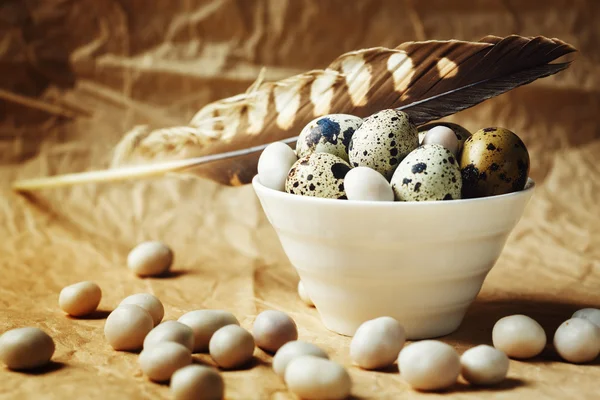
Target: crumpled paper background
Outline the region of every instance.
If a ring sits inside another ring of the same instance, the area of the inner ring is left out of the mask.
[[[392,46],[411,40],[450,38],[476,40],[488,34],[544,35],[565,40],[581,50],[576,63],[564,73],[531,84],[449,118],[472,130],[500,124],[520,134],[531,152],[532,176],[539,184],[532,201],[458,332],[443,339],[461,351],[480,343],[490,343],[492,325],[502,316],[520,312],[533,316],[544,326],[550,340],[556,327],[579,307],[600,305],[600,63],[600,3],[594,0],[517,1],[368,0],[356,1],[180,0],[151,2],[142,0],[0,1],[0,237],[0,332],[20,326],[39,326],[54,337],[57,348],[52,366],[29,375],[0,369],[0,399],[117,399],[169,399],[167,386],[150,383],[139,371],[136,354],[114,352],[103,339],[103,319],[126,295],[151,291],[164,301],[167,320],[196,308],[221,308],[233,311],[248,329],[257,313],[267,308],[288,311],[298,323],[300,338],[321,345],[335,360],[348,366],[354,382],[353,396],[358,399],[408,399],[446,397],[461,399],[493,398],[596,399],[600,390],[600,362],[579,366],[561,362],[550,347],[539,357],[527,362],[512,361],[508,381],[492,389],[475,389],[461,382],[446,394],[423,394],[411,391],[394,370],[370,373],[351,366],[348,351],[349,339],[329,332],[320,323],[317,311],[303,305],[296,294],[297,275],[289,264],[250,187],[229,188],[188,176],[171,176],[150,181],[85,186],[49,191],[25,197],[10,192],[12,180],[105,167],[112,148],[124,132],[141,123],[156,127],[184,124],[205,103],[245,91],[265,65],[268,79],[278,79],[324,65],[343,52],[370,46]],[[258,350],[253,368],[224,373],[228,399],[293,399],[270,368],[270,357]],[[124,266],[128,250],[146,238],[165,240],[177,254],[172,276],[161,279],[136,279]],[[61,287],[82,280],[95,280],[104,290],[100,313],[89,319],[74,320],[63,315],[56,305]],[[197,360],[211,363],[205,355]]]

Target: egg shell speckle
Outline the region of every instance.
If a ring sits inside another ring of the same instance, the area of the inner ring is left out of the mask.
[[[418,147],[418,130],[410,121],[408,115],[404,112],[388,109],[379,112],[368,117],[354,134],[349,149],[349,156],[350,162],[354,167],[365,166],[376,170],[389,180],[400,162],[413,150]]]
[[[348,149],[354,132],[361,126],[363,122],[362,118],[346,114],[332,114],[316,118],[304,127],[299,136],[296,147],[296,153],[299,158],[315,152],[320,152],[329,153],[348,161]]]
[[[350,169],[350,165],[342,159],[329,153],[313,153],[299,159],[292,167],[286,181],[285,189],[287,193],[306,196],[337,199],[347,199],[344,187],[344,179],[347,173]]]
[[[394,174],[391,181],[396,200],[403,201],[421,201],[444,200],[460,199],[462,182],[460,170],[455,156],[443,146],[435,144],[428,144],[420,147],[409,154],[401,163]]]
[[[478,130],[465,142],[460,161],[463,181],[463,197],[470,198],[498,195],[523,190],[526,184],[529,172],[530,162],[529,156],[526,146],[519,137],[508,129],[493,127]]]

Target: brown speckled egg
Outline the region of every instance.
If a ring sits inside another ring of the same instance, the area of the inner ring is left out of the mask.
[[[478,131],[465,142],[460,162],[463,181],[463,198],[471,198],[498,195],[523,190],[527,181],[530,164],[529,154],[525,145],[517,135],[507,129],[502,128],[490,127]]]
[[[314,152],[323,152],[333,154],[348,162],[348,148],[354,133],[363,123],[362,118],[356,116],[344,114],[331,114],[317,118],[310,122],[304,127],[299,136],[296,147],[296,153],[298,157],[302,157]]]
[[[299,159],[292,167],[288,175],[285,186],[286,192],[299,195],[325,198],[342,199],[347,199],[344,187],[344,178],[351,167],[347,162],[338,157],[328,153],[313,153]]]
[[[453,153],[441,145],[435,144],[426,144],[413,151],[400,163],[393,176],[391,182],[396,201],[428,201],[461,199],[461,176],[457,161]]]
[[[363,123],[356,131],[353,136],[349,149],[350,164],[355,167],[364,166],[375,170],[383,175],[386,179],[390,179],[398,165],[408,153],[418,147],[418,133],[416,127],[410,122],[409,117],[406,113],[392,109],[387,109],[372,115],[365,119]]]
[[[422,142],[427,132],[431,129],[437,126],[444,126],[452,129],[456,136],[458,140],[458,153],[459,155],[463,147],[464,143],[471,135],[469,131],[463,127],[457,124],[448,122],[435,122],[418,127],[419,133],[419,143],[423,143]]]

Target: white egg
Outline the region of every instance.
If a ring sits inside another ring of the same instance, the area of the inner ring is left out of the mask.
[[[283,378],[288,364],[294,359],[301,356],[308,355],[328,359],[328,355],[324,351],[314,344],[301,341],[291,341],[283,345],[277,352],[273,358],[272,363],[272,367],[276,374]]]
[[[492,330],[492,339],[494,347],[502,351],[511,358],[524,359],[535,357],[542,352],[546,344],[546,335],[544,330],[538,322],[531,318],[525,315],[518,314],[505,317],[497,321]]]
[[[182,323],[175,321],[166,321],[156,326],[152,331],[150,331],[146,336],[143,343],[143,348],[145,349],[159,343],[167,341],[178,343],[186,347],[192,352],[194,348],[194,333],[191,327]]]
[[[327,399],[331,400],[344,399],[350,395],[352,384],[352,379],[344,367],[330,360],[309,355],[304,355],[295,358],[285,367],[284,379],[288,389],[302,399],[309,400]]]
[[[499,350],[489,345],[479,345],[464,352],[460,359],[461,363],[461,371],[464,378],[469,382],[476,385],[489,385],[498,383],[505,379],[509,368],[509,360],[506,354]]]
[[[464,143],[471,135],[469,131],[463,127],[457,124],[448,122],[436,122],[425,125],[419,127],[419,143],[423,143],[423,140],[428,131],[441,126],[449,128],[453,131],[458,141],[458,153],[460,153],[463,147]]]
[[[298,332],[296,324],[290,316],[283,312],[276,310],[267,310],[260,313],[256,318],[253,324],[253,335],[257,346],[262,349],[269,352],[275,352],[283,345],[288,342],[297,340],[298,336]]]
[[[159,382],[164,382],[170,380],[173,374],[180,369],[191,364],[193,360],[190,350],[186,347],[178,343],[167,341],[158,343],[143,350],[140,354],[138,359],[138,363],[144,374],[154,381]]]
[[[553,343],[556,350],[561,357],[565,360],[574,363],[583,363],[592,361],[597,357],[600,352],[600,328],[596,325],[588,320],[581,318],[572,318],[561,324],[555,333]]]
[[[461,172],[454,154],[439,144],[426,144],[413,151],[400,163],[391,180],[391,184],[397,201],[428,201],[461,199],[462,180]]]
[[[453,130],[448,127],[440,125],[433,128],[428,131],[425,136],[422,143],[423,145],[428,144],[438,144],[446,148],[456,156],[458,154],[459,146],[459,141],[456,135]]]
[[[129,252],[127,259],[127,265],[130,270],[140,277],[159,276],[167,272],[170,268],[174,259],[174,253],[167,245],[159,241],[147,241],[139,244]]]
[[[370,320],[365,322],[358,328],[353,337],[350,346],[350,355],[353,362],[362,368],[372,370],[387,367],[393,364],[396,360],[405,342],[406,335],[403,327],[396,319],[385,316]]]
[[[209,343],[209,353],[216,364],[222,368],[230,369],[242,366],[252,359],[255,347],[255,342],[252,334],[241,327],[237,325],[231,324],[223,327],[216,331],[212,336]]]
[[[208,350],[210,340],[216,331],[225,326],[233,324],[239,326],[239,321],[231,312],[220,310],[203,309],[191,311],[181,316],[177,321],[188,326],[192,329],[194,336],[194,352],[204,352]]]
[[[136,293],[138,294],[131,295],[122,300],[119,306],[130,304],[136,305],[142,308],[148,312],[151,316],[153,320],[155,326],[159,324],[162,320],[164,316],[164,307],[161,301],[155,296],[149,293]]]
[[[284,190],[287,177],[290,169],[297,160],[295,152],[287,144],[280,142],[275,142],[266,147],[263,151],[258,162],[258,173],[261,184],[269,188],[280,191]]]
[[[9,369],[16,370],[25,370],[43,366],[50,362],[55,350],[55,344],[53,340],[47,333],[36,327],[25,327],[10,330],[3,333],[0,337],[0,362],[4,363]]]
[[[424,341],[415,342],[405,347],[400,353],[398,359],[398,364],[401,377],[413,388],[424,391],[445,389],[455,384],[460,373],[460,359],[453,347],[440,341],[430,340],[422,340]]]
[[[225,387],[223,379],[219,372],[214,368],[202,365],[189,365],[178,370],[171,376],[170,389],[173,400],[222,400],[224,396]]]
[[[384,176],[372,169],[367,167],[357,167],[350,170],[346,175],[344,181],[344,186],[348,200],[369,201],[394,201],[394,194],[391,186]]]
[[[296,148],[296,152],[299,158],[315,152],[323,152],[332,154],[343,159],[348,162],[348,148],[355,131],[362,125],[363,121],[360,117],[344,114],[330,114],[315,119],[304,127],[299,136]]]
[[[577,311],[572,315],[572,318],[582,318],[588,320],[593,323],[600,327],[600,309],[590,308],[585,308]]]

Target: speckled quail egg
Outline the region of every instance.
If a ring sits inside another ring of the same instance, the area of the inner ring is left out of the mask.
[[[288,193],[306,196],[339,199],[347,199],[344,187],[344,179],[346,175],[351,168],[347,162],[338,157],[328,153],[313,153],[299,159],[292,167],[286,180],[285,189]]]
[[[462,194],[464,198],[471,198],[498,195],[523,190],[527,181],[530,164],[529,154],[524,144],[518,136],[507,129],[492,127],[479,130],[469,138],[465,142],[460,161],[460,167],[462,172],[463,184]]]
[[[348,161],[348,148],[354,133],[363,123],[362,118],[346,114],[330,114],[315,119],[304,127],[299,136],[296,147],[296,153],[299,158],[315,152],[323,152],[332,154]]]
[[[420,147],[409,154],[400,164],[394,174],[391,181],[396,200],[405,201],[421,201],[444,200],[460,199],[462,182],[460,170],[455,157],[449,150],[438,144],[428,144]]]
[[[461,126],[457,124],[448,122],[435,122],[418,127],[419,133],[419,143],[423,143],[423,140],[428,131],[436,127],[441,126],[449,128],[454,132],[458,141],[458,155],[461,152],[465,141],[472,135],[468,130]]]
[[[406,113],[392,109],[387,109],[374,114],[367,118],[354,134],[349,147],[349,156],[350,164],[355,167],[365,166],[376,170],[389,180],[400,162],[413,150],[419,146],[417,128],[410,122],[409,117]]]

